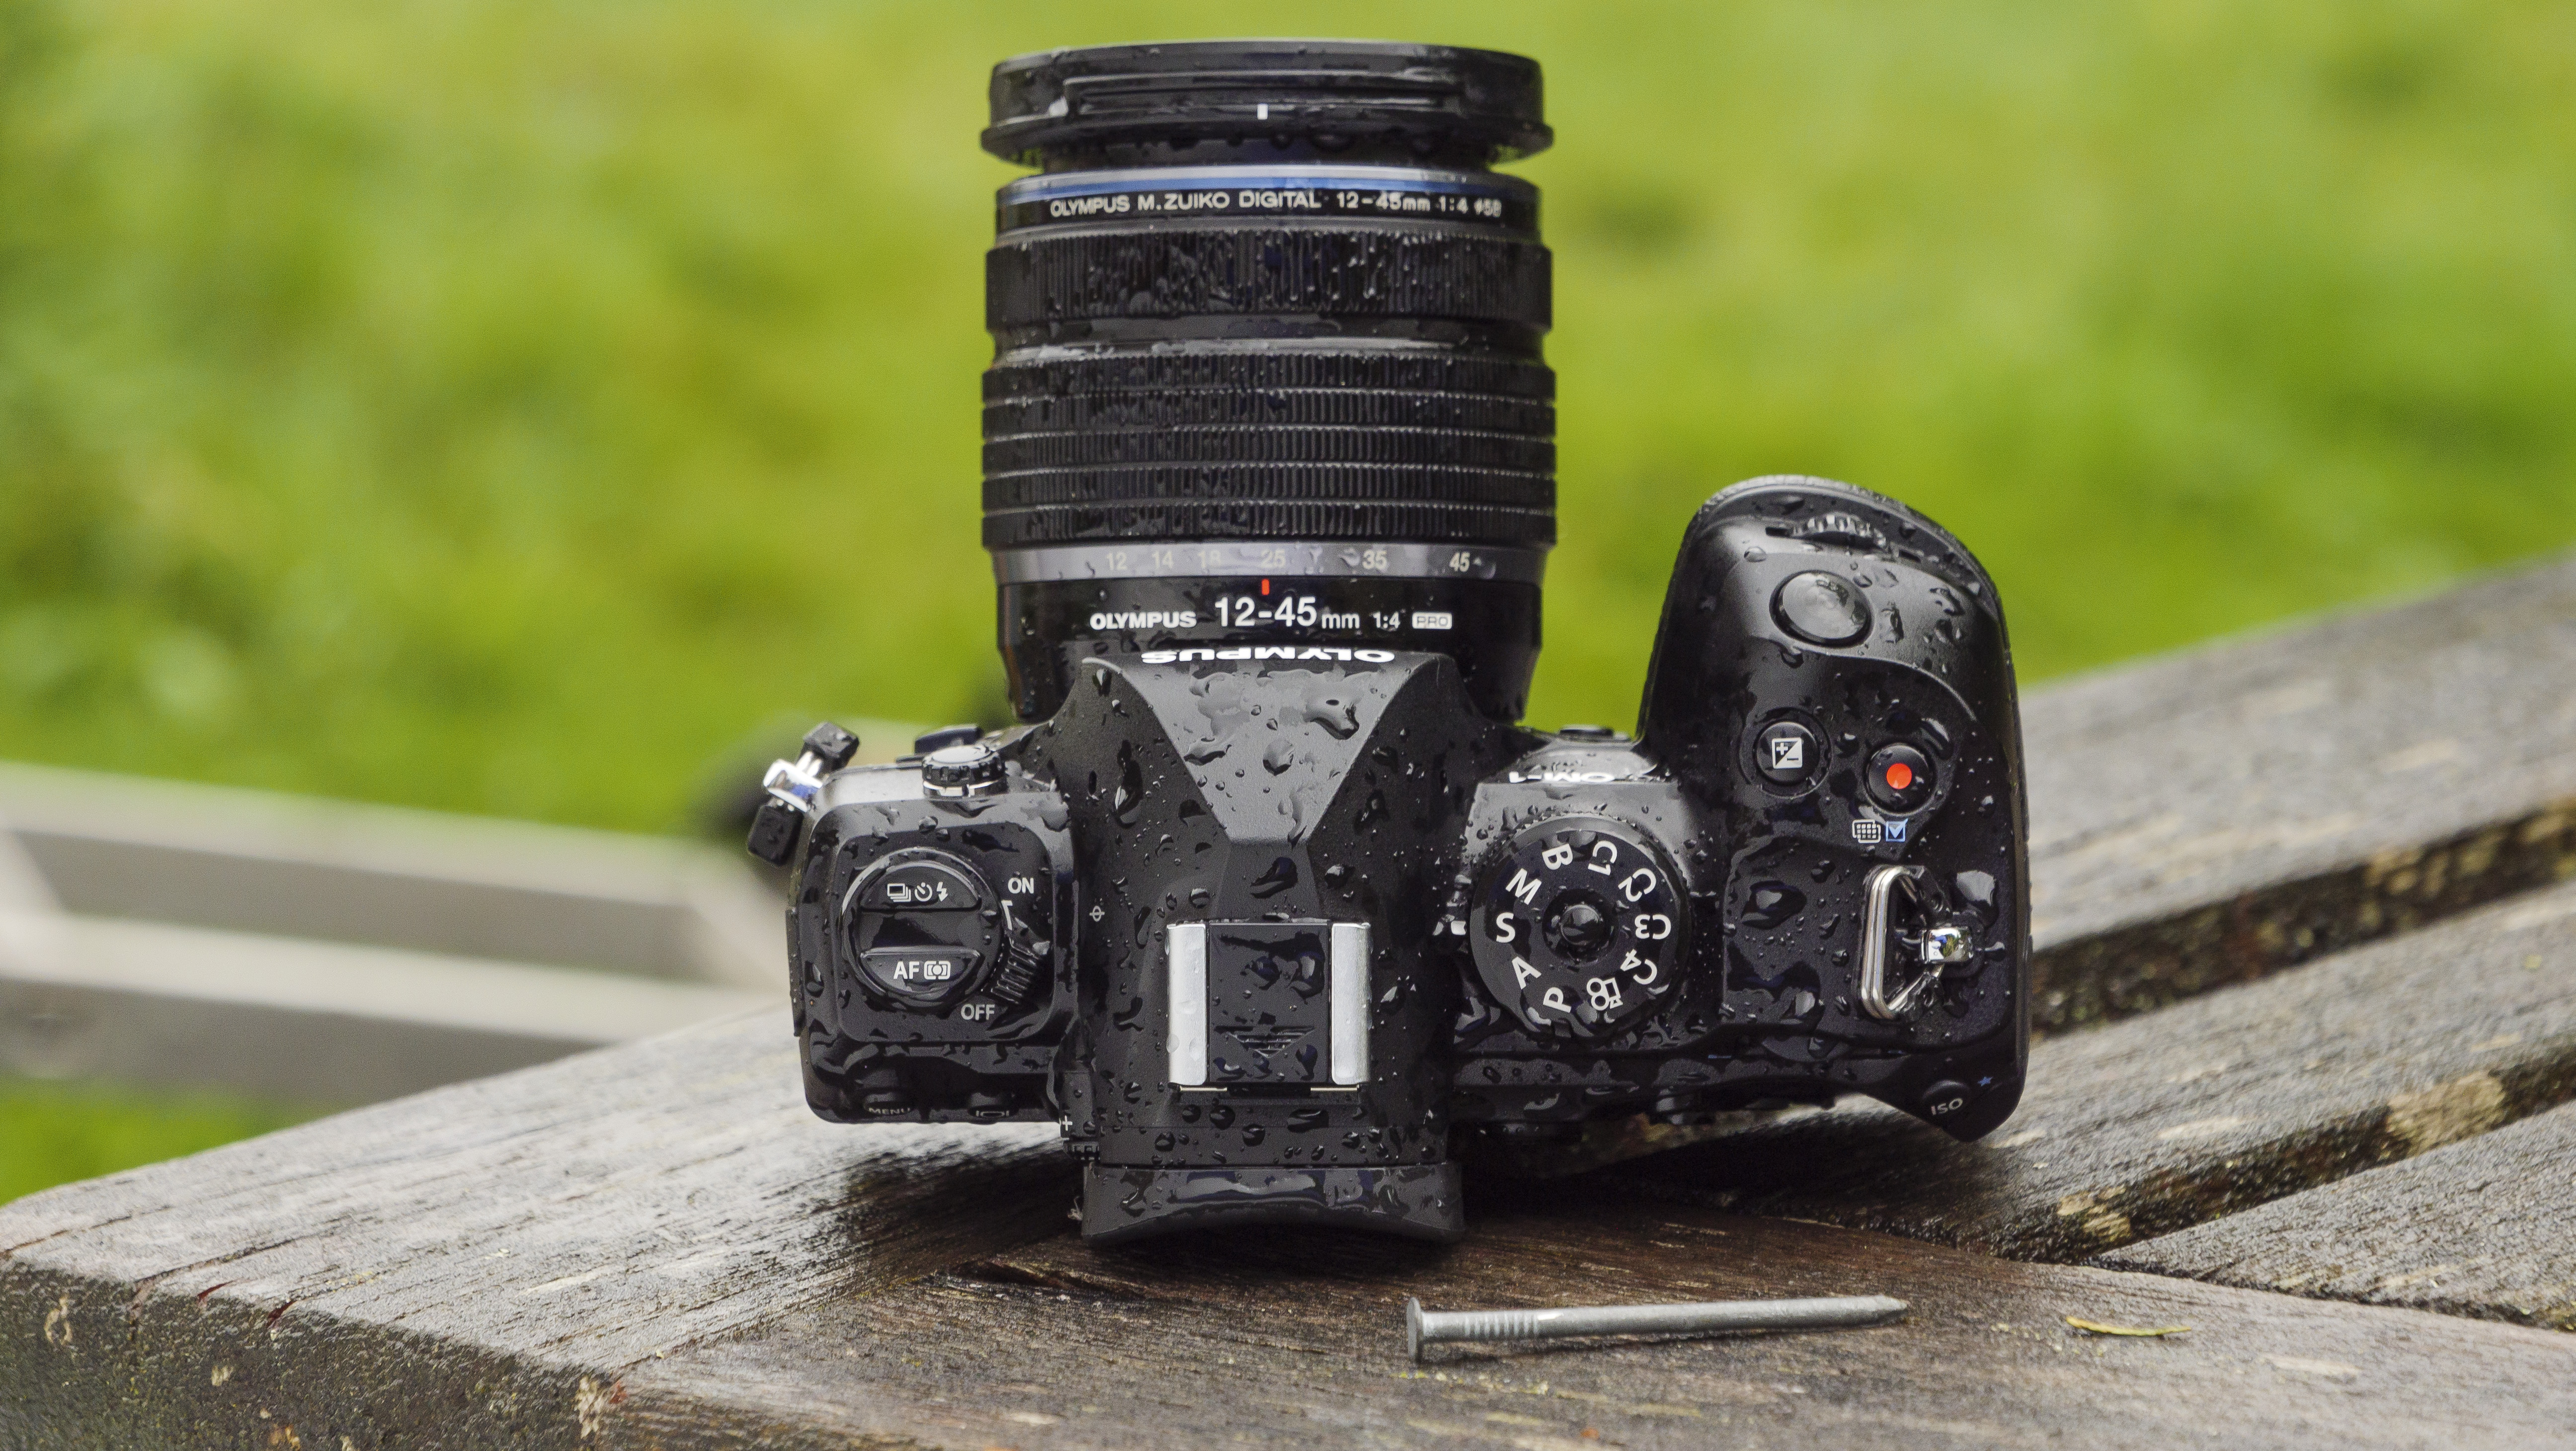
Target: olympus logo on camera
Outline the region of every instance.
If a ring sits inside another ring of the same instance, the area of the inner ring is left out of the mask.
[[[1198,617],[1196,610],[1175,611],[1105,611],[1092,613],[1089,617],[1089,628],[1096,630],[1184,629],[1196,628]]]
[[[1266,660],[1390,663],[1396,658],[1392,651],[1335,647],[1280,645],[1259,646],[1212,647],[1146,651],[1140,656],[1143,663],[1156,665],[1180,663]]]

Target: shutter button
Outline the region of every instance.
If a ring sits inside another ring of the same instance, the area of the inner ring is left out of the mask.
[[[1850,645],[1864,638],[1870,630],[1869,605],[1855,586],[1839,576],[1811,570],[1790,577],[1776,591],[1771,607],[1775,621],[1792,635],[1813,645],[1838,647]]]

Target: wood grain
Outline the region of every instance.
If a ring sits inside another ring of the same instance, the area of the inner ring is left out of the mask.
[[[2201,1226],[2131,1245],[2104,1257],[2104,1264],[2248,1287],[2576,1330],[2576,1104],[2483,1135]]]
[[[1580,1448],[2141,1446],[2509,1446],[2563,1442],[2576,1422],[2576,1340],[2525,1330],[2071,1267],[2014,1264],[1859,1232],[1583,1198],[1487,1216],[1464,1244],[1442,1253],[1353,1238],[1289,1234],[1184,1242],[1121,1256],[1059,1237],[884,1296],[821,1301],[761,1329],[633,1370],[608,1387],[599,1445],[680,1448],[722,1445],[1066,1448],[1205,1445]],[[1885,1292],[1911,1302],[1908,1320],[1883,1329],[1718,1339],[1443,1348],[1418,1370],[1404,1360],[1400,1309],[1407,1294],[1450,1308]],[[2122,1325],[2193,1327],[2160,1341],[2093,1337],[2066,1326],[2065,1315]]]
[[[2023,702],[2032,834],[2036,1025],[2049,1032],[2129,1015],[2576,874],[2576,559],[2564,559],[2393,608],[2357,613],[2117,669],[2033,691]]]
[[[2051,1039],[2034,1049],[2027,1094],[2017,1115],[1988,1140],[1966,1145],[1886,1109],[1853,1106],[1790,1117],[1603,1172],[1699,1203],[1882,1230],[2023,1258],[2076,1261],[2468,1138],[2576,1097],[2576,884],[2550,890],[2098,1030]]]
[[[436,1091],[155,1167],[47,1192],[0,1207],[0,1380],[19,1409],[0,1412],[0,1446],[185,1445],[223,1439],[194,1420],[223,1385],[243,1396],[319,1393],[386,1436],[435,1424],[504,1444],[571,1367],[631,1364],[674,1346],[759,1322],[808,1299],[898,1283],[1061,1225],[1074,1178],[1052,1128],[890,1126],[857,1133],[816,1122],[800,1102],[783,1010]]]

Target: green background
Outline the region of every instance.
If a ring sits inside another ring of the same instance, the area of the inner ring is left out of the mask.
[[[2403,592],[2576,538],[2576,17],[2569,4],[2159,3],[1303,4],[1290,17],[1215,5],[747,3],[742,0],[0,0],[0,755],[641,830],[687,828],[718,763],[777,748],[814,716],[1001,720],[976,502],[981,268],[993,189],[1015,173],[977,150],[986,69],[1001,56],[1057,44],[1294,29],[1499,46],[1543,60],[1557,148],[1515,169],[1542,186],[1556,270],[1562,490],[1534,720],[1630,722],[1679,525],[1718,486],[1767,471],[1832,473],[1915,502],[1978,549],[2002,584],[2025,678],[2046,676],[2342,602]]]

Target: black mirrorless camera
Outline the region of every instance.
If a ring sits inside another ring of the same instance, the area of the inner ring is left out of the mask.
[[[1759,478],[1716,494],[1684,529],[1633,739],[1608,729],[1518,727],[1539,646],[1542,561],[1554,538],[1550,273],[1534,187],[1490,168],[1547,146],[1538,66],[1505,53],[1387,43],[1249,41],[1058,50],[996,67],[985,149],[1039,171],[1002,188],[988,278],[983,511],[1018,726],[935,732],[896,765],[847,769],[854,741],[828,725],[772,772],[752,851],[793,869],[789,977],[809,1104],[833,1122],[1055,1120],[1084,1168],[1083,1234],[1105,1242],[1200,1226],[1319,1222],[1446,1240],[1464,1228],[1456,1132],[1561,1133],[1609,1116],[1688,1123],[1732,1107],[1866,1094],[1971,1139],[2007,1117],[2023,1085],[2029,989],[2023,788],[2013,674],[1995,587],[1957,539],[1893,499],[1814,477]]]

